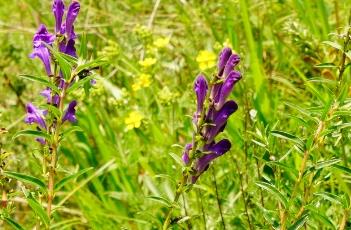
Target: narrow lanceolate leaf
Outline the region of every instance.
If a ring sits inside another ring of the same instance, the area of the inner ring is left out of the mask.
[[[94,74],[92,75],[91,75],[73,83],[67,90],[67,94],[71,94],[69,93],[73,92],[80,87],[84,86],[83,85],[91,80],[97,76]]]
[[[329,41],[326,41],[322,42],[322,43],[330,46],[342,52],[343,52],[343,49],[341,45],[335,42]]]
[[[4,175],[6,175],[8,177],[15,179],[24,183],[32,184],[32,185],[40,187],[43,190],[47,189],[45,183],[41,180],[35,177],[24,174],[18,173],[16,172],[4,171]]]
[[[65,80],[69,80],[71,76],[71,72],[74,65],[72,60],[71,57],[65,57],[70,55],[66,55],[55,50],[50,46],[46,46],[49,48],[57,62],[59,66],[63,76]]]
[[[44,78],[35,76],[27,75],[22,74],[24,75],[19,75],[19,77],[35,82],[37,82],[50,88],[55,92],[59,94],[60,93],[60,89],[59,91],[58,87],[48,80],[47,81],[48,77]]]
[[[344,166],[338,165],[332,165],[332,167],[337,169],[343,172],[351,175],[351,169]]]
[[[61,140],[62,140],[68,136],[70,134],[74,132],[81,132],[83,131],[81,127],[77,126],[73,126],[69,128],[62,133]]]
[[[22,130],[18,132],[12,137],[13,140],[21,136],[30,136],[41,137],[47,140],[50,140],[50,135],[41,131],[33,130]]]
[[[308,214],[304,214],[301,218],[296,221],[293,225],[288,228],[288,230],[297,230],[301,228],[307,221],[309,217],[309,215]]]
[[[78,172],[74,174],[64,177],[62,180],[55,184],[55,188],[54,186],[55,191],[58,191],[59,190],[69,182],[74,179],[75,179],[84,174],[94,168],[92,167],[89,168],[81,170]]]
[[[45,210],[44,209],[33,197],[29,196],[27,197],[27,201],[29,205],[32,209],[45,225],[47,227],[49,226],[50,220]]]
[[[78,66],[75,70],[75,74],[79,74],[81,71],[85,70],[89,70],[94,69],[103,65],[106,63],[106,58],[102,57],[100,58],[99,58],[95,60],[89,61],[84,64]]]
[[[343,204],[343,202],[342,198],[338,196],[331,193],[323,192],[319,192],[321,193],[314,193],[314,195],[322,197],[322,198],[330,201],[331,202],[341,205]]]
[[[169,154],[175,161],[175,162],[181,166],[184,166],[184,162],[183,161],[177,154],[173,153],[169,153]]]
[[[24,228],[22,226],[12,219],[7,217],[2,218],[6,221],[5,222],[9,224],[13,229],[18,230],[24,230]]]
[[[271,132],[272,135],[282,139],[285,139],[291,141],[295,143],[302,149],[306,148],[305,147],[305,145],[303,141],[299,138],[294,135],[283,131],[273,130]]]
[[[318,169],[329,167],[338,163],[342,160],[338,159],[329,159],[331,160],[321,161],[323,162],[318,162],[315,164],[315,168]]]
[[[266,190],[271,194],[272,194],[274,198],[275,198],[282,203],[285,208],[288,206],[288,202],[285,196],[281,193],[279,191],[274,185],[264,182],[256,182],[256,186],[257,185],[262,188]]]
[[[333,63],[323,63],[315,65],[315,67],[320,68],[337,68],[337,66]]]
[[[170,201],[163,197],[157,196],[148,196],[145,198],[150,199],[165,206],[170,207],[172,206],[172,203]]]

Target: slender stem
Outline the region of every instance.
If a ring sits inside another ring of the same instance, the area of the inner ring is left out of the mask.
[[[187,181],[188,177],[186,174],[183,174],[183,176],[180,183],[178,184],[175,197],[174,198],[172,205],[169,209],[167,214],[166,217],[165,221],[163,225],[163,230],[167,230],[170,224],[173,211],[174,208],[179,199],[179,198],[183,191]]]
[[[345,208],[344,212],[339,228],[339,230],[344,230],[346,225],[347,220],[349,215],[350,210],[346,209]]]
[[[212,164],[212,169],[213,183],[215,188],[216,196],[217,203],[219,211],[221,218],[222,225],[224,230],[226,229],[226,227],[223,215],[221,206],[220,201],[219,195],[218,192],[218,187],[216,181],[215,172],[215,170]]]

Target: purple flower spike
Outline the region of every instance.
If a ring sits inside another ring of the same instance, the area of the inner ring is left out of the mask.
[[[228,60],[226,64],[224,70],[224,74],[226,78],[232,70],[233,70],[235,66],[237,66],[240,61],[240,57],[236,54],[232,54]]]
[[[237,71],[231,71],[221,87],[220,92],[218,97],[218,101],[215,105],[216,110],[219,110],[223,105],[228,97],[232,91],[235,84],[237,82],[241,79],[241,73]]]
[[[41,127],[44,129],[46,129],[46,124],[44,119],[44,115],[48,114],[47,113],[47,111],[41,110],[35,107],[33,104],[29,103],[26,105],[27,115],[24,121],[29,124],[36,123]]]
[[[63,118],[62,117],[62,122],[65,122],[67,120],[73,123],[77,121],[75,113],[76,113],[76,111],[75,106],[77,105],[77,101],[73,100],[68,106],[68,107]]]
[[[219,56],[218,67],[218,76],[222,76],[223,74],[224,69],[226,64],[232,53],[232,50],[230,48],[226,47],[227,48],[224,48],[221,52]]]
[[[73,24],[77,17],[80,9],[80,5],[79,2],[75,1],[73,1],[69,7],[68,10],[66,20],[66,31],[68,39],[75,39],[74,27]]]
[[[62,21],[64,13],[65,6],[62,0],[54,0],[53,7],[52,5],[52,10],[54,14],[56,23],[55,32],[57,33],[61,32],[62,25]]]
[[[208,88],[208,84],[204,76],[203,75],[199,75],[196,79],[194,85],[194,90],[196,94],[197,98],[197,104],[196,119],[195,118],[196,122],[199,115],[200,115],[203,109],[205,99],[206,99],[207,92]]]
[[[223,131],[224,127],[222,126],[225,126],[227,121],[231,114],[233,114],[238,108],[238,106],[236,102],[231,100],[232,101],[227,101],[219,111],[214,114],[212,124],[213,122],[213,126],[208,126],[208,127],[205,132],[205,137],[207,141],[207,143],[212,143],[214,139],[217,135],[219,132]]]
[[[186,166],[187,165],[190,163],[189,152],[192,148],[192,144],[186,144],[185,148],[183,152],[182,159]]]

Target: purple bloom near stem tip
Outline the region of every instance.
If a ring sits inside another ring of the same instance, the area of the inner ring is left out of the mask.
[[[45,110],[41,110],[35,107],[32,103],[28,103],[26,106],[27,114],[24,121],[29,124],[37,123],[41,128],[46,129],[46,124],[44,118],[44,117],[47,113],[47,111]]]
[[[200,116],[202,109],[203,111],[204,102],[206,98],[208,88],[208,84],[204,76],[203,75],[199,75],[196,79],[194,85],[194,90],[196,94],[197,98],[197,110],[195,116],[196,121],[198,117],[199,116]]]
[[[52,5],[52,10],[54,14],[56,23],[56,28],[55,26],[56,33],[60,33],[62,26],[62,21],[64,13],[65,6],[62,0],[54,0],[53,7]]]
[[[229,118],[238,108],[238,106],[236,102],[232,100],[227,100],[235,85],[241,78],[241,73],[233,69],[240,63],[240,57],[236,54],[234,54],[230,48],[224,48],[221,52],[218,59],[218,72],[215,76],[211,90],[207,108],[204,107],[208,88],[207,81],[203,75],[199,75],[195,80],[194,89],[197,99],[197,109],[193,121],[197,128],[200,132],[195,135],[201,134],[202,140],[191,144],[187,144],[183,152],[182,158],[186,166],[191,165],[192,168],[190,176],[191,183],[195,183],[202,173],[206,171],[212,161],[230,150],[231,144],[229,140],[224,139],[216,143],[215,139],[218,134],[224,130]],[[202,152],[202,156],[193,159],[188,155],[194,144],[195,143],[198,147],[194,150]],[[203,116],[204,122],[199,124],[198,119]]]
[[[74,28],[73,24],[77,17],[80,9],[80,5],[79,2],[75,1],[73,1],[69,7],[67,12],[66,23],[66,33],[69,40],[71,39],[75,39],[76,37],[75,33],[74,32]]]
[[[62,119],[62,123],[66,121],[67,120],[73,123],[76,122],[77,118],[76,120],[76,114],[75,116],[76,111],[75,106],[77,105],[77,101],[76,100],[72,100],[74,101],[70,102],[64,116]]]

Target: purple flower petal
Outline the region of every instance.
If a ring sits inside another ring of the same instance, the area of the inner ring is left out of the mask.
[[[212,123],[213,125],[207,127],[205,131],[204,136],[207,141],[207,143],[211,143],[217,135],[219,132],[223,131],[223,127],[226,123],[230,115],[234,113],[238,108],[238,106],[235,101],[230,100],[232,101],[227,101],[219,111],[214,111],[212,117],[213,115]]]
[[[197,174],[192,177],[192,183],[195,183],[200,175],[204,172],[209,168],[209,164],[215,159],[221,156],[230,150],[231,146],[230,140],[224,139],[216,143],[212,142],[212,143],[206,146],[205,145],[204,151],[209,152],[211,152],[203,156],[198,159],[195,166],[196,173]]]
[[[62,19],[64,14],[64,10],[65,8],[64,4],[62,0],[54,0],[53,7],[52,5],[52,10],[54,14],[56,23],[56,27],[55,28],[57,33],[61,31],[62,23]]]
[[[223,74],[224,69],[226,64],[232,53],[232,50],[230,48],[226,47],[227,48],[224,48],[221,52],[219,56],[218,67],[218,76],[222,76]]]
[[[68,106],[68,107],[63,118],[62,119],[62,123],[66,121],[67,120],[73,123],[77,121],[75,113],[76,113],[76,111],[75,106],[77,105],[77,101],[73,100]]]
[[[206,96],[208,88],[208,84],[204,76],[203,75],[199,75],[196,79],[194,85],[194,90],[196,94],[197,98],[197,107],[196,116],[195,120],[197,121],[198,117],[201,113],[203,109],[205,98],[206,100]]]
[[[218,102],[215,103],[215,106],[216,110],[219,110],[223,105],[230,94],[236,82],[237,82],[241,79],[241,75],[240,72],[236,71],[231,71],[228,76],[225,80],[220,90],[218,98]]]
[[[188,165],[190,161],[189,154],[189,152],[192,148],[192,144],[186,144],[185,148],[183,152],[182,159],[186,166],[187,165]]]
[[[39,94],[41,95],[47,99],[47,103],[51,104],[52,103],[54,105],[58,105],[60,100],[60,99],[59,95],[56,94],[52,96],[51,94],[52,90],[48,87]]]
[[[44,115],[48,114],[47,113],[47,111],[41,110],[35,107],[32,103],[28,103],[26,106],[27,114],[24,121],[29,124],[36,123],[41,127],[45,129],[46,129],[46,124],[44,119]]]
[[[40,26],[33,38],[33,51],[30,55],[30,58],[33,58],[38,57],[43,63],[48,76],[52,75],[51,66],[51,58],[50,53],[48,49],[45,44],[51,45],[54,41],[55,40],[55,36],[54,36],[49,33],[44,25],[40,25]]]
[[[74,22],[76,19],[78,15],[80,9],[80,5],[79,2],[75,1],[73,1],[70,5],[68,9],[66,20],[66,31],[68,39],[75,39],[74,26],[73,27]]]
[[[36,138],[35,140],[41,144],[44,145],[46,144],[46,140],[43,138]]]
[[[77,57],[75,46],[75,41],[73,39],[69,39],[69,41],[68,41],[64,51],[65,54],[75,57]]]
[[[225,66],[224,71],[224,75],[226,78],[229,74],[240,61],[240,57],[236,54],[232,54],[228,60]]]

